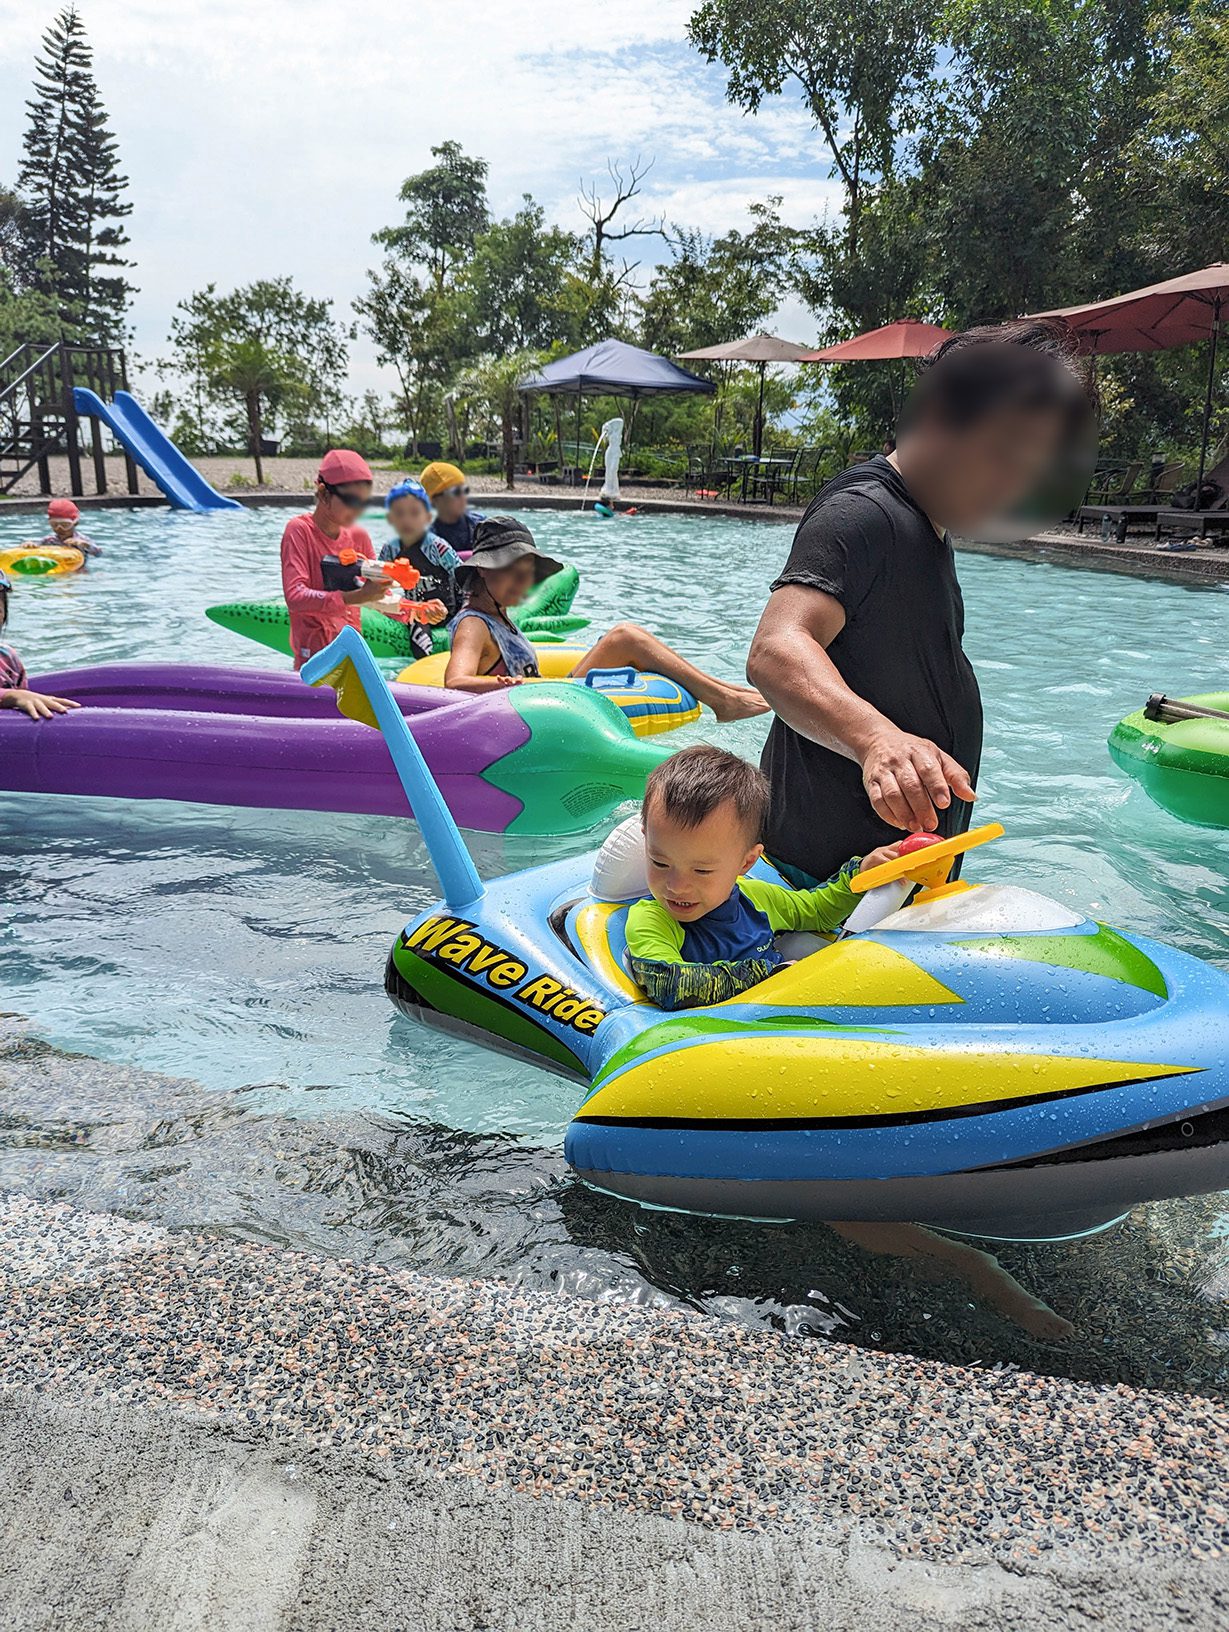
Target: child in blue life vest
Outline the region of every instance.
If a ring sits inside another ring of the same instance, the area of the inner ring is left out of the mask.
[[[768,815],[769,784],[758,768],[724,750],[702,744],[677,753],[654,770],[648,780],[642,811],[647,877],[652,899],[635,902],[627,916],[626,937],[633,974],[654,1005],[671,1010],[712,1004],[737,995],[765,979],[786,962],[774,944],[774,935],[784,931],[830,932],[838,928],[858,904],[849,882],[852,876],[896,857],[899,845],[882,846],[863,858],[852,858],[832,879],[812,890],[801,890],[745,876],[763,852],[760,836]]]
[[[390,489],[385,500],[388,520],[397,535],[380,549],[379,558],[384,561],[407,560],[420,575],[415,591],[417,599],[440,610],[427,621],[433,624],[445,622],[458,612],[461,600],[455,576],[463,563],[455,550],[432,532],[433,508],[425,488],[413,478],[405,478]],[[430,656],[435,646],[428,629],[421,621],[409,625],[412,645],[417,656]]]

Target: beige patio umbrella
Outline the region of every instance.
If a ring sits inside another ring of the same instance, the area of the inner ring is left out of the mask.
[[[759,390],[753,444],[755,457],[759,458],[762,452],[764,383],[767,366],[771,363],[796,363],[809,355],[808,348],[762,332],[741,339],[677,354],[682,360],[697,360],[739,362],[757,365],[759,372]]]

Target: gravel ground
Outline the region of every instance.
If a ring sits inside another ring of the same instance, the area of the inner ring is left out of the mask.
[[[1205,1398],[1073,1384],[1016,1371],[975,1371],[818,1345],[676,1312],[582,1301],[490,1283],[446,1279],[159,1229],[14,1196],[0,1205],[0,1337],[6,1362],[0,1389],[29,1388],[60,1399],[168,1408],[260,1430],[283,1442],[361,1451],[376,1460],[519,1495],[569,1499],[602,1509],[681,1518],[718,1530],[775,1531],[817,1525],[846,1532],[865,1527],[900,1557],[1023,1565],[1065,1543],[1125,1546],[1142,1553],[1222,1559],[1229,1539],[1225,1476],[1229,1447],[1229,1410]]]

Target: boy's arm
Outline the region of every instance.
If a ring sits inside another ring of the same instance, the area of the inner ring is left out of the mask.
[[[798,890],[758,879],[744,878],[739,881],[740,888],[752,903],[766,914],[773,932],[804,931],[814,933],[826,933],[837,929],[852,912],[859,898],[853,893],[850,882],[859,870],[862,858],[851,858],[830,879],[812,890]]]
[[[626,937],[632,973],[652,1004],[667,1011],[710,1005],[735,996],[767,978],[777,965],[768,958],[752,958],[731,962],[704,963],[688,962],[681,957],[685,929],[655,901],[639,901],[632,906],[627,916]]]

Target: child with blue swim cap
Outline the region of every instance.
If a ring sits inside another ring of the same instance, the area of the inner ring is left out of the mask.
[[[457,612],[461,599],[456,582],[456,573],[463,563],[455,550],[431,531],[433,508],[425,487],[414,478],[405,478],[390,489],[385,500],[388,520],[398,536],[381,547],[379,558],[386,561],[401,559],[408,561],[421,575],[415,591],[422,601],[439,608],[439,615],[429,620],[436,624],[447,621]],[[429,631],[420,622],[410,626],[411,642],[417,655],[429,656],[434,648]]]

